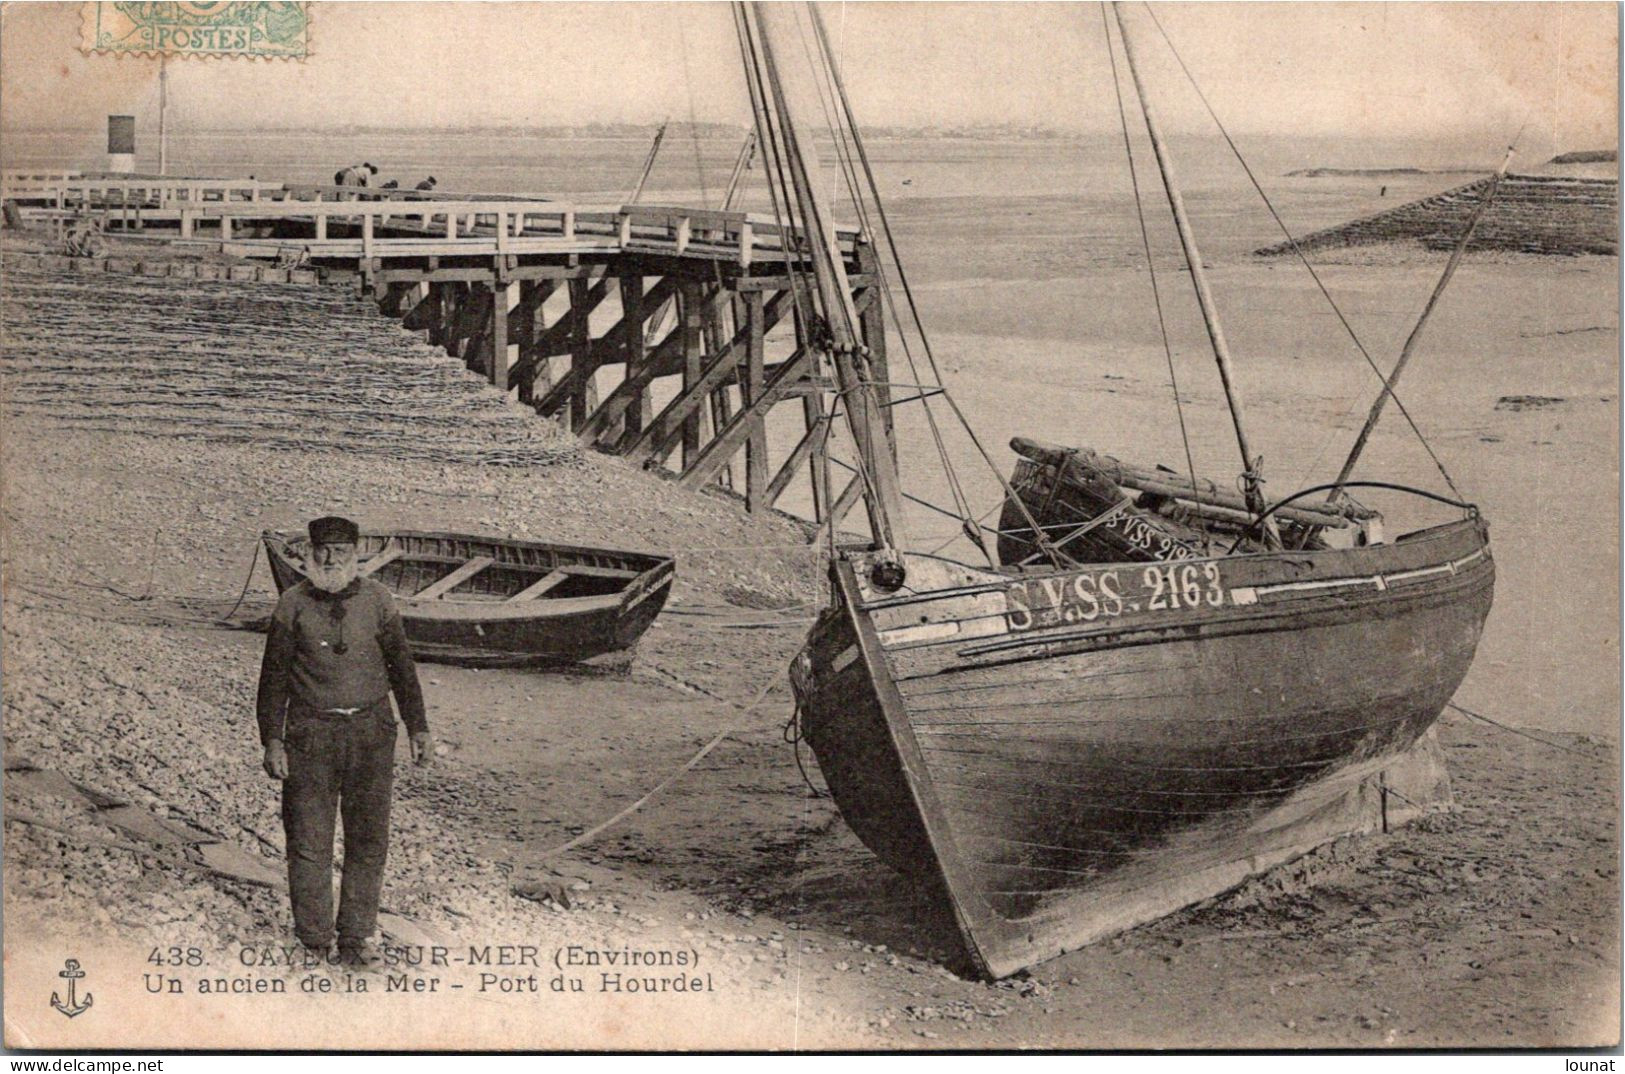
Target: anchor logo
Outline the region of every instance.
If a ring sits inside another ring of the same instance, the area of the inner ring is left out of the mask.
[[[87,992],[80,1003],[76,996],[76,983],[87,975],[81,968],[78,960],[69,958],[65,962],[65,969],[59,972],[58,976],[68,981],[68,996],[65,1004],[54,991],[51,998],[51,1006],[70,1019],[75,1017],[87,1010],[93,1005],[93,996]]]

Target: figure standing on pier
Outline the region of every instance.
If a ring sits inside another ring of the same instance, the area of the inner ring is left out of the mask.
[[[357,573],[358,526],[347,519],[329,516],[310,522],[306,580],[283,593],[272,618],[259,681],[256,710],[266,774],[282,783],[282,809],[295,935],[304,946],[325,957],[333,943],[335,931],[331,883],[336,815],[343,818],[344,862],[336,927],[339,956],[348,964],[368,965],[379,960],[371,939],[375,929],[387,850],[397,728],[391,694],[408,728],[413,762],[425,768],[434,754],[420,686],[400,616],[386,587]]]
[[[366,187],[370,185],[371,178],[378,173],[378,168],[369,162],[346,167],[335,173],[334,185],[341,186]]]

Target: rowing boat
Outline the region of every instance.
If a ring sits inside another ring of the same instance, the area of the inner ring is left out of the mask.
[[[661,610],[669,594],[675,570],[671,557],[493,537],[408,531],[363,532],[358,545],[359,572],[380,582],[394,594],[413,653],[421,659],[478,667],[581,664],[633,648]],[[261,536],[280,593],[301,581],[308,541],[304,534],[266,531]]]

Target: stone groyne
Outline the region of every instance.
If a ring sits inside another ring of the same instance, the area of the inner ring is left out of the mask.
[[[1551,176],[1507,175],[1492,204],[1479,224],[1472,243],[1475,248],[1562,255],[1618,254],[1618,181]],[[1305,251],[1390,242],[1415,241],[1433,249],[1453,248],[1491,181],[1489,177],[1380,213],[1298,238],[1297,245]],[[1260,257],[1292,253],[1291,243],[1279,243],[1255,250]]]

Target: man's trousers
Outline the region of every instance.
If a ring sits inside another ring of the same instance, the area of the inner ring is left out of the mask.
[[[367,940],[375,929],[387,849],[397,724],[388,696],[352,715],[315,712],[291,703],[284,737],[289,773],[283,785],[282,813],[286,840],[290,889],[296,936],[306,946],[324,949],[333,943],[335,925],[331,884],[336,816],[342,816],[344,851],[337,933],[341,945]]]

